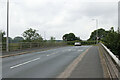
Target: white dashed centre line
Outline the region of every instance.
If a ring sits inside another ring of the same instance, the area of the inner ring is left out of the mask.
[[[46,56],[49,56],[57,53],[53,53],[48,55]]]
[[[40,59],[41,58],[37,58],[32,60],[19,64],[11,67],[10,66],[11,69],[24,65],[29,63]]]
[[[82,50],[77,50],[80,51],[84,51]]]

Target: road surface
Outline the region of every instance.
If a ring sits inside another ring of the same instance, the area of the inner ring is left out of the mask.
[[[97,60],[99,60],[98,56],[98,52],[95,50],[97,49],[96,47],[88,46],[67,46],[69,47],[65,47],[53,49],[39,52],[35,52],[30,54],[27,54],[16,56],[11,57],[3,58],[2,63],[3,63],[2,68],[2,77],[5,78],[55,78],[61,74],[74,60],[86,50],[91,47],[92,47],[92,51],[90,48],[90,50],[85,56],[79,65],[81,65],[83,67],[88,66],[88,68],[83,68],[83,69],[91,69],[95,68],[95,70],[93,71],[93,75],[98,72],[95,72],[96,71],[100,71],[97,75],[101,75],[98,77],[102,77],[102,71],[99,70],[102,70],[101,65],[100,67],[100,62]],[[94,60],[97,59],[96,61],[98,61],[99,63],[95,62],[97,63],[90,65],[91,60]],[[86,70],[85,71],[85,73],[91,70],[86,71]],[[72,73],[71,78],[72,76],[74,77]],[[76,74],[74,70],[73,73],[75,73]],[[97,55],[95,55],[96,52]],[[92,55],[90,56],[91,53]],[[88,75],[90,74],[85,74]],[[94,54],[92,54],[93,52]],[[91,56],[93,55],[93,57]],[[86,61],[87,60],[89,61]],[[96,69],[97,68],[99,69]]]
[[[96,46],[94,46],[91,48],[90,49],[84,57],[81,62],[79,62],[77,66],[73,71],[70,77],[71,78],[104,78],[103,72],[104,74],[102,67],[99,54],[98,47]]]

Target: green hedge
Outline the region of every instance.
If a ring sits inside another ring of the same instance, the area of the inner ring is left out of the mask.
[[[66,43],[69,45],[74,45],[75,42],[80,42],[82,46],[83,45],[91,45],[96,44],[96,41],[67,41]]]

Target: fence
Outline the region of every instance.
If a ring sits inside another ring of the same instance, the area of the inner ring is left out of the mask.
[[[15,51],[27,49],[34,48],[45,48],[50,47],[63,46],[67,44],[63,42],[21,42],[19,43],[9,43],[9,51]],[[6,43],[2,43],[2,51],[5,52],[6,50]]]

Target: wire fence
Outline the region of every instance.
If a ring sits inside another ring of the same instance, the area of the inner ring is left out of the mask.
[[[68,45],[75,45],[73,44],[77,41],[69,41],[65,42],[25,42],[13,43],[9,43],[9,49],[10,53],[12,51],[17,51],[29,49],[36,48],[43,48],[56,47]],[[82,45],[91,45],[96,44],[96,41],[78,41],[81,42]],[[2,52],[6,52],[6,43],[5,43],[0,44],[2,45]]]
[[[64,46],[67,44],[63,42],[21,42],[19,43],[9,43],[9,51],[16,51],[28,49],[37,48],[46,48],[51,47]],[[6,43],[2,43],[2,52],[6,52]]]

